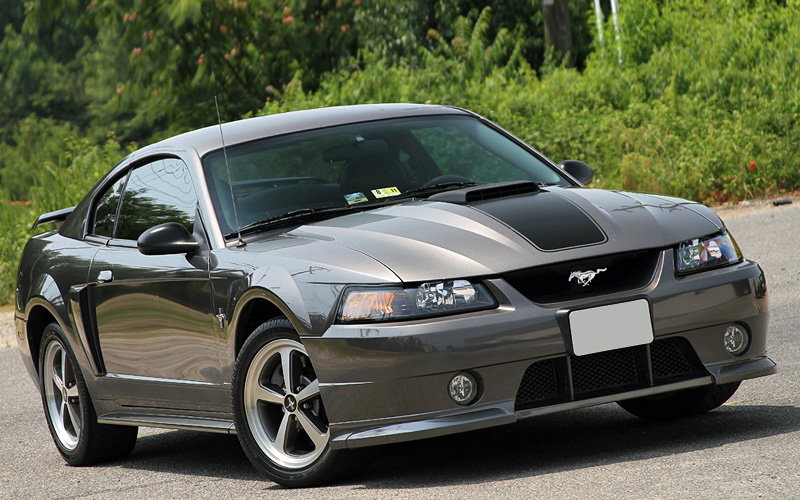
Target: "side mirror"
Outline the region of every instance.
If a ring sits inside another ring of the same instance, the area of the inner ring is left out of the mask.
[[[137,247],[142,254],[147,255],[188,254],[194,252],[200,249],[200,244],[188,231],[184,226],[176,222],[168,222],[152,227],[141,234],[137,241]]]
[[[592,183],[594,179],[593,169],[586,163],[576,160],[564,160],[559,165],[564,171],[584,185],[588,185]]]

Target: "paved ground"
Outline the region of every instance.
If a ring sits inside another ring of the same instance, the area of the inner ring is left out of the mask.
[[[0,349],[0,482],[0,499],[78,498],[83,499],[260,498],[303,499],[307,498],[412,499],[512,498],[607,499],[800,499],[800,346],[797,329],[800,307],[800,203],[784,206],[761,204],[719,211],[747,256],[760,262],[768,274],[772,310],[769,349],[781,372],[774,376],[746,382],[728,404],[706,415],[676,422],[652,423],[632,418],[613,404],[527,420],[513,425],[442,438],[369,449],[353,455],[352,475],[322,489],[286,491],[259,477],[245,458],[235,437],[182,431],[142,430],[133,454],[126,460],[89,468],[68,468],[57,455],[45,425],[38,394],[25,373],[15,349]]]

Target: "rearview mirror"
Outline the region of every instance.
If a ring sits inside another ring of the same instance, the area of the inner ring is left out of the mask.
[[[168,222],[152,227],[141,234],[137,241],[137,247],[142,254],[148,255],[188,254],[199,250],[200,244],[188,231],[183,225],[176,222]]]
[[[559,165],[564,171],[584,185],[588,185],[592,183],[594,179],[593,169],[586,163],[576,160],[564,160]]]

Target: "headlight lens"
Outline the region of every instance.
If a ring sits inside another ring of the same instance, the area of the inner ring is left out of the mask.
[[[725,231],[719,235],[689,240],[680,244],[676,250],[676,269],[678,274],[685,274],[715,268],[734,263],[740,262],[743,258],[738,246],[730,235]]]
[[[405,288],[400,286],[382,287],[351,287],[346,290],[337,317],[338,322],[362,322],[401,320],[457,313],[495,307],[498,303],[482,284],[460,279],[422,283],[418,286]]]

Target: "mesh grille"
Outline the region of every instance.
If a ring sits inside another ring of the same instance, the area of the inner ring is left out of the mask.
[[[558,391],[555,360],[551,359],[534,363],[527,368],[518,392],[516,403],[518,405],[528,405],[540,401],[552,400],[558,398]]]
[[[660,385],[705,375],[707,372],[687,340],[683,338],[656,339],[649,347],[650,357],[647,356],[648,346],[638,346],[582,356],[571,356],[560,358],[535,362],[528,367],[519,386],[515,406],[519,410],[629,391],[637,388],[650,386],[649,376],[652,372],[652,385]],[[571,379],[572,385],[567,384]]]
[[[685,339],[666,339],[653,344],[651,351],[654,378],[657,380],[675,378],[693,374],[694,370],[679,346],[679,340],[685,341]]]
[[[574,389],[576,396],[597,391],[608,391],[614,389],[637,384],[639,379],[634,349],[628,348],[572,358],[572,370]]]

